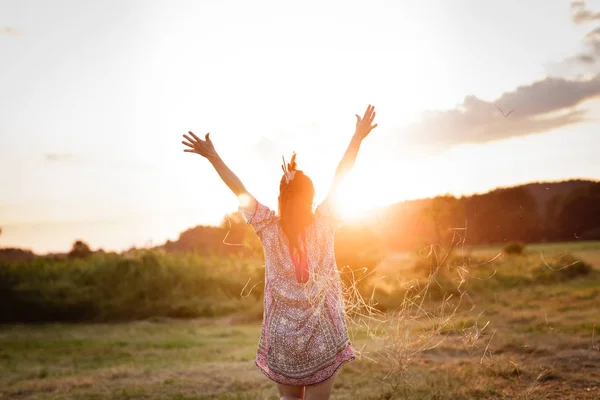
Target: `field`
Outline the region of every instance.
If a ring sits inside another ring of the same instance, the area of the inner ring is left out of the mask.
[[[454,306],[448,300],[450,314],[437,307],[446,297],[427,297],[430,313],[421,319],[402,302],[404,312],[393,314],[394,287],[410,281],[415,255],[398,254],[388,257],[377,272],[378,279],[394,275],[394,283],[387,283],[378,295],[388,311],[373,318],[384,322],[351,325],[351,337],[355,348],[362,350],[360,358],[341,367],[332,399],[599,399],[600,393],[600,242],[527,246],[527,254],[518,256],[500,256],[490,262],[502,250],[494,247],[470,249],[465,256],[471,278],[461,304]],[[222,316],[187,319],[156,317],[134,322],[65,324],[9,325],[0,326],[0,398],[53,399],[278,399],[275,387],[253,364],[261,321],[248,318],[245,311]],[[594,267],[593,271],[557,278],[543,269],[544,265],[553,266],[551,259],[567,251]],[[398,326],[413,326],[408,335],[399,335]],[[447,272],[445,284],[453,282],[452,272]],[[423,336],[431,340],[423,345]]]

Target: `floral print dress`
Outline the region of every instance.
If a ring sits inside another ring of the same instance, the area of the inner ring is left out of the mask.
[[[263,323],[255,363],[266,376],[278,383],[300,386],[316,384],[328,379],[346,362],[355,358],[349,338],[345,319],[344,304],[341,288],[341,282],[334,255],[334,232],[340,222],[330,210],[327,200],[317,207],[312,225],[306,228],[304,239],[307,258],[308,280],[303,283],[297,279],[297,272],[289,250],[289,242],[279,224],[279,218],[273,211],[250,196],[250,201],[239,207],[239,211],[246,223],[251,225],[263,244],[265,259],[265,278]]]

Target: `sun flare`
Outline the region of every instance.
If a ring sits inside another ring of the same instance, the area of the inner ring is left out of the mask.
[[[372,198],[372,193],[359,187],[351,185],[344,181],[340,186],[332,199],[332,205],[344,221],[352,221],[363,220],[369,217],[369,211],[376,207]]]

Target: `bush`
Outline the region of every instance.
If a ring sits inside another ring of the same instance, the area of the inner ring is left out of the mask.
[[[25,262],[0,262],[0,322],[93,321],[125,320],[140,319],[156,316],[173,317],[193,317],[221,315],[251,307],[261,299],[263,286],[259,282],[264,280],[264,270],[259,263],[225,258],[210,258],[193,255],[170,255],[148,251],[142,251],[131,255],[95,254],[86,259],[73,259],[59,260],[41,257]],[[249,296],[242,298],[239,294],[250,279],[249,286],[257,285]]]
[[[558,282],[565,281],[590,274],[592,270],[592,266],[568,253],[555,258],[547,263],[542,263],[532,271],[532,276],[535,281],[544,282]]]
[[[503,252],[508,255],[522,255],[524,251],[525,245],[521,242],[517,242],[513,241],[506,244],[503,249]]]

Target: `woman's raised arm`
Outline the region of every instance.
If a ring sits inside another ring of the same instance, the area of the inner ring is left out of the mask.
[[[190,136],[184,134],[183,136],[187,141],[182,141],[183,144],[190,147],[183,152],[187,152],[199,154],[209,160],[223,181],[238,197],[243,194],[248,194],[244,186],[240,180],[222,160],[216,151],[208,133],[205,136],[205,140],[199,139],[193,132],[189,131]]]
[[[351,141],[336,170],[334,177],[334,181],[332,185],[330,193],[336,189],[353,167],[362,141],[368,136],[371,130],[378,126],[376,124],[372,124],[376,114],[374,110],[374,106],[369,105],[366,110],[362,118],[356,114],[357,121],[356,125],[356,129]]]

